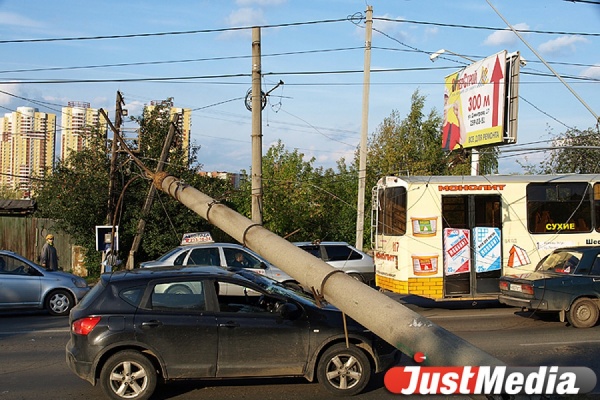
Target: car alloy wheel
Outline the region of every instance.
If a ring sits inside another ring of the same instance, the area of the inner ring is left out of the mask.
[[[367,385],[371,377],[372,369],[369,360],[363,351],[354,345],[347,347],[345,343],[338,343],[327,350],[320,359],[317,369],[317,374],[319,382],[330,392],[337,395],[351,396],[360,393]]]
[[[136,351],[127,350],[117,353],[109,358],[101,370],[100,384],[104,392],[109,398],[118,400],[123,399],[127,399],[144,400],[149,398],[153,393],[156,387],[157,381],[157,375],[156,370],[151,362],[143,355]]]

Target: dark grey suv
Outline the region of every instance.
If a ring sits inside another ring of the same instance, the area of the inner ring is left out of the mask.
[[[350,318],[346,317],[348,345],[344,334],[343,314],[333,306],[324,304],[319,308],[312,297],[302,292],[292,290],[271,279],[244,270],[228,271],[218,267],[186,267],[179,270],[171,268],[140,269],[103,275],[88,295],[70,313],[71,336],[66,348],[66,361],[71,370],[94,385],[99,384],[108,397],[114,399],[147,399],[152,395],[158,382],[181,379],[301,376],[311,381],[317,379],[328,391],[337,395],[355,395],[365,388],[374,372],[383,371],[398,361],[400,352]],[[220,290],[224,284],[241,286],[243,292],[254,295],[230,296]]]

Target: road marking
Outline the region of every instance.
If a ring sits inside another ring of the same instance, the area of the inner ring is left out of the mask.
[[[522,343],[518,345],[522,346],[531,346],[550,345],[554,346],[561,345],[576,345],[584,343],[600,343],[600,340],[584,340],[580,341],[573,341],[568,342],[566,341],[556,342],[552,342],[530,343]]]
[[[506,315],[502,313],[485,314],[479,313],[459,313],[452,315],[433,315],[429,316],[425,313],[421,313],[422,316],[429,319],[455,319],[465,317],[486,317],[495,318],[499,316]]]
[[[22,334],[53,333],[66,333],[70,332],[70,328],[64,328],[62,329],[50,329],[40,330],[18,331],[14,331],[0,332],[0,335],[15,335]]]

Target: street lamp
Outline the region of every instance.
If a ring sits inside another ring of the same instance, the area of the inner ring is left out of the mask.
[[[444,49],[440,49],[430,55],[430,59],[433,63],[441,54],[448,53],[465,59],[473,63],[476,62],[476,61],[460,54]]]
[[[478,175],[479,171],[479,154],[476,148],[471,148],[471,175]],[[476,61],[472,59],[457,53],[451,51],[446,49],[440,49],[430,55],[430,59],[433,63],[441,54],[448,53],[467,60],[471,62],[471,63],[475,63]]]

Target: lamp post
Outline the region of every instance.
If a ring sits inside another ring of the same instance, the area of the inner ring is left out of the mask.
[[[471,175],[473,176],[478,175],[479,171],[479,154],[477,148],[471,148]],[[456,53],[446,49],[440,49],[430,55],[430,59],[433,63],[441,54],[448,53],[453,55],[467,60],[471,62],[471,63],[475,63],[476,61],[463,55]]]
[[[445,49],[440,49],[430,55],[430,59],[433,63],[441,54],[447,53],[460,57],[469,61],[473,63],[477,61],[457,53],[455,53],[449,50]]]

